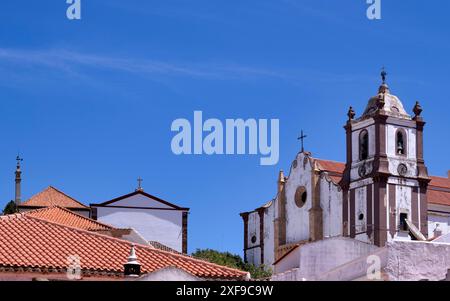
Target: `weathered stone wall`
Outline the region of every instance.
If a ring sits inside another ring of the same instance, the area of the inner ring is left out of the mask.
[[[417,241],[393,241],[388,244],[388,256],[387,265],[385,271],[387,273],[389,280],[403,280],[407,281],[430,280],[442,280],[446,278],[447,272],[450,267],[450,244],[446,243],[421,242]]]

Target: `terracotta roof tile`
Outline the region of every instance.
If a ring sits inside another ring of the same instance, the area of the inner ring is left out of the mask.
[[[90,209],[88,207],[78,201],[55,188],[50,186],[44,190],[33,196],[29,199],[21,204],[20,206],[25,207],[45,207],[58,206],[66,208],[81,209]]]
[[[450,192],[440,191],[438,190],[428,189],[427,194],[428,202],[432,204],[450,206]]]
[[[0,267],[18,269],[36,268],[43,271],[53,269],[62,272],[68,267],[68,256],[75,255],[80,257],[82,273],[101,275],[105,273],[119,276],[123,275],[123,265],[127,259],[132,243],[93,232],[78,229],[50,222],[24,214],[14,214],[0,217],[0,261]],[[221,266],[186,256],[155,249],[151,247],[137,244],[135,247],[142,273],[149,273],[165,267],[174,266],[199,277],[208,278],[231,279],[244,279],[248,273],[238,270]]]
[[[343,174],[345,168],[345,164],[341,162],[332,161],[328,160],[316,159],[316,162],[318,162],[320,166],[321,170],[327,171],[340,174]]]
[[[110,230],[114,228],[113,227],[80,215],[73,212],[67,209],[55,206],[24,212],[24,214],[30,216],[63,225],[85,230],[92,231]]]
[[[450,179],[448,178],[433,176],[431,176],[431,181],[429,184],[429,186],[439,187],[442,188],[446,188],[450,190]]]

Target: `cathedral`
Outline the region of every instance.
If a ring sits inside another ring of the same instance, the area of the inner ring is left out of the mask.
[[[277,192],[275,198],[253,211],[240,213],[244,223],[244,257],[247,262],[257,265],[263,264],[269,267],[274,267],[295,249],[301,249],[318,242],[342,240],[350,247],[341,253],[348,253],[348,250],[364,249],[368,252],[382,248],[393,241],[406,242],[416,240],[428,242],[450,232],[450,178],[429,176],[423,154],[423,136],[425,123],[420,105],[417,101],[411,115],[406,111],[399,98],[391,93],[386,81],[386,74],[383,70],[381,84],[376,95],[370,98],[366,108],[360,116],[350,107],[345,125],[346,149],[346,162],[342,163],[314,158],[310,153],[302,149],[292,162],[288,177],[280,170],[277,182]]]

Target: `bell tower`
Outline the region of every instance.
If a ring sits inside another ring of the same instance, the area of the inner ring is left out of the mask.
[[[382,81],[377,94],[370,99],[365,110],[361,116],[355,119],[356,114],[351,106],[348,112],[348,120],[345,126],[347,155],[344,175],[340,184],[343,190],[343,235],[380,246],[393,239],[401,239],[408,240],[412,239],[410,225],[427,237],[427,200],[426,195],[429,179],[423,157],[423,130],[425,123],[421,115],[422,109],[418,101],[413,109],[414,117],[410,116],[405,110],[400,99],[391,93],[386,81],[386,73],[383,68],[381,75]]]

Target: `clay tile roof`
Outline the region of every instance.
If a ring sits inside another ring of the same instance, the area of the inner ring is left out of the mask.
[[[123,264],[127,261],[132,243],[127,241],[100,234],[50,222],[24,214],[15,214],[0,217],[0,268],[16,271],[32,269],[40,271],[56,271],[64,274],[68,266],[68,256],[79,256],[83,275],[96,275],[104,277],[114,276],[119,277],[123,276],[124,269]],[[145,274],[170,266],[174,266],[198,277],[222,279],[246,279],[247,272],[225,267],[182,255],[155,249],[150,246],[136,244],[135,248],[138,259],[141,265],[141,272]]]
[[[345,164],[344,163],[326,160],[316,159],[316,162],[319,163],[319,167],[321,170],[330,172],[338,174],[343,174],[345,168]]]
[[[450,191],[450,179],[448,178],[433,176],[431,176],[431,181],[429,184],[429,186],[444,188],[449,189]]]
[[[427,194],[428,202],[432,204],[450,206],[450,193],[448,192],[440,191],[436,190],[428,189]]]
[[[51,222],[80,229],[91,231],[111,230],[113,227],[96,221],[86,217],[82,216],[62,207],[54,206],[25,212],[23,214]]]
[[[427,192],[428,202],[434,204],[441,205],[450,206],[450,179],[442,177],[431,176],[431,181],[428,188]]]
[[[33,196],[19,206],[24,207],[45,207],[58,206],[66,208],[79,209],[85,209],[89,210],[89,207],[86,206],[78,201],[55,188],[50,186],[44,190]]]

